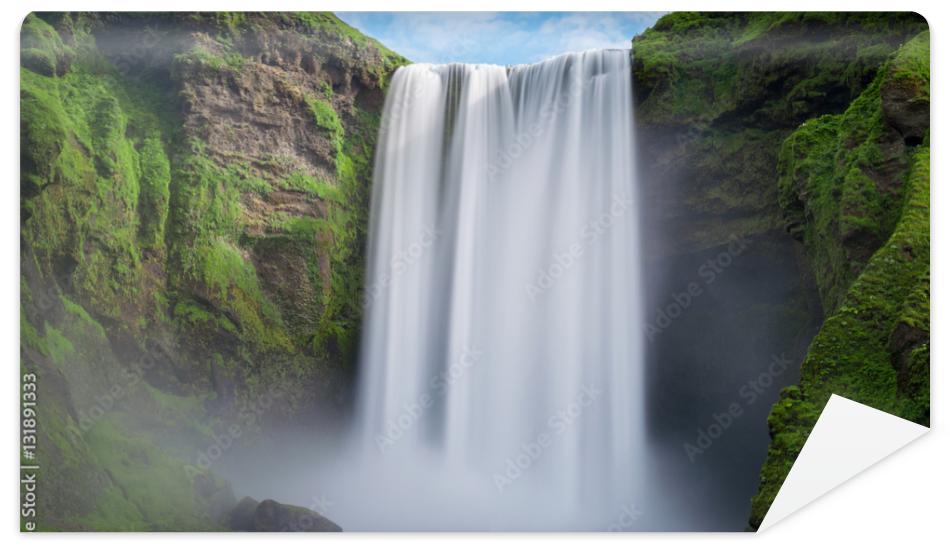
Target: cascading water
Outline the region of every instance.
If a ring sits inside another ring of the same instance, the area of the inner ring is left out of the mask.
[[[635,508],[643,467],[642,330],[630,51],[607,50],[565,55],[536,64],[507,68],[490,65],[411,65],[396,71],[386,100],[375,168],[356,435],[363,451],[338,474],[360,486],[374,506],[339,508],[332,515],[348,529],[614,529]],[[338,502],[359,500],[342,494]]]

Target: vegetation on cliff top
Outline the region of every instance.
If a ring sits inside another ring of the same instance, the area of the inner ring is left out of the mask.
[[[647,123],[655,121],[668,125],[688,125],[741,116],[744,124],[759,123],[767,127],[794,126],[836,104],[841,110],[866,86],[870,77],[904,39],[926,28],[926,22],[914,13],[840,13],[830,12],[808,13],[776,12],[724,13],[677,12],[664,16],[652,27],[634,39],[634,62],[638,90],[650,94],[639,100],[638,113]]]
[[[927,27],[925,20],[913,14],[849,13],[680,13],[668,14],[632,41],[632,52],[638,125],[657,140],[643,147],[651,180],[668,184],[674,206],[666,210],[677,224],[676,246],[700,250],[728,242],[730,235],[745,237],[782,231],[788,220],[776,202],[778,195],[773,177],[783,139],[809,118],[843,111],[870,83],[882,63],[906,40]]]

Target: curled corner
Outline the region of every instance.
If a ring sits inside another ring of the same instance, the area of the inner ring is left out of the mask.
[[[767,529],[851,478],[928,432],[928,428],[837,395],[832,395],[825,407],[759,528],[759,532]]]

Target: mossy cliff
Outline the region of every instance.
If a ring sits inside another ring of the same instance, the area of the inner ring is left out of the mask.
[[[800,231],[812,263],[826,314],[822,328],[812,342],[802,367],[800,384],[786,389],[768,417],[772,443],[762,472],[760,490],[753,500],[751,526],[759,525],[832,392],[920,424],[929,425],[930,400],[929,333],[930,206],[929,93],[929,32],[923,32],[906,43],[877,73],[873,81],[843,113],[810,119],[783,143],[778,167],[781,204],[795,231]]]
[[[792,375],[781,380],[787,387],[768,417],[769,450],[752,501],[751,526],[757,528],[830,394],[836,393],[923,424],[929,419],[929,40],[926,22],[916,14],[780,13],[730,14],[674,13],[632,41],[639,137],[651,139],[640,147],[650,226],[657,233],[649,256],[664,269],[695,269],[696,256],[720,251],[730,237],[744,238],[771,252],[793,250],[795,266],[778,274],[767,263],[744,260],[757,279],[789,285],[774,308],[808,308],[822,322],[819,331],[791,329],[805,334],[799,384]],[[692,330],[675,338],[675,347],[655,346],[656,361],[675,359],[677,349],[708,338],[711,320],[692,317]],[[729,298],[732,315],[756,295],[738,292]],[[788,321],[796,315],[763,314],[765,322]],[[754,339],[758,331],[745,323],[736,325]],[[799,343],[789,337],[788,348]]]
[[[338,405],[352,372],[360,318],[363,250],[374,144],[388,77],[405,60],[328,14],[110,14],[40,13],[27,16],[21,32],[21,343],[22,373],[38,375],[40,439],[36,460],[40,467],[39,516],[41,529],[206,529],[222,526],[219,513],[228,506],[228,487],[208,472],[206,451],[236,424],[246,440],[260,425],[316,408]]]
[[[759,234],[783,229],[786,220],[776,201],[779,197],[774,173],[781,144],[787,135],[811,117],[843,111],[871,82],[878,69],[901,44],[927,26],[923,20],[914,14],[844,13],[681,13],[668,14],[632,42],[638,129],[642,130],[644,171],[652,182],[670,187],[649,189],[650,205],[668,229],[676,230],[668,250],[694,250],[722,244],[729,236]]]

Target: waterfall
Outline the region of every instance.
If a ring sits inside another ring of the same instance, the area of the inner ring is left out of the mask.
[[[392,517],[365,511],[341,522],[350,529],[606,529],[634,505],[643,468],[644,424],[640,268],[630,52],[622,49],[562,55],[537,64],[514,66],[413,64],[395,72],[386,101],[377,151],[372,201],[356,436],[363,446],[362,463],[377,466],[378,497],[399,499]],[[396,498],[397,487],[416,484]]]

